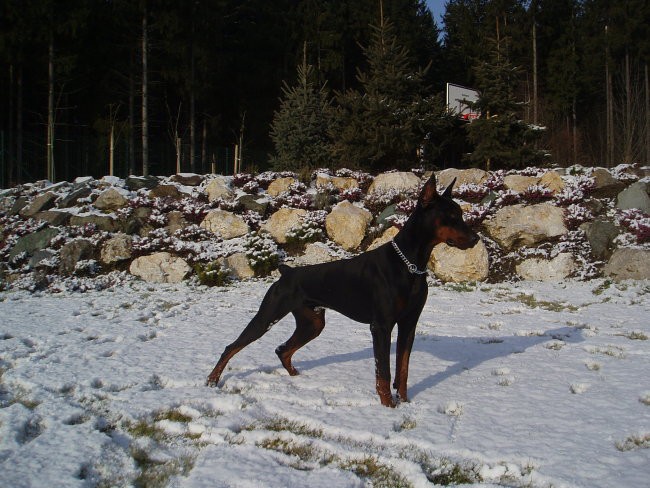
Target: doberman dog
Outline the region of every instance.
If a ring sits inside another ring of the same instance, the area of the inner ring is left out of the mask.
[[[216,386],[228,361],[243,348],[261,337],[277,322],[290,312],[295,316],[296,328],[292,336],[275,350],[285,370],[292,376],[299,374],[292,364],[292,357],[297,350],[318,336],[325,326],[324,309],[333,309],[356,321],[370,325],[375,360],[376,390],[383,406],[395,407],[395,402],[390,387],[390,353],[391,333],[396,322],[398,326],[396,368],[394,386],[400,401],[407,401],[407,382],[409,359],[414,339],[417,322],[427,297],[426,266],[434,246],[443,242],[460,249],[472,248],[479,240],[479,236],[463,221],[461,207],[450,198],[454,180],[441,195],[437,192],[435,174],[424,185],[413,212],[393,241],[349,259],[295,268],[282,265],[280,269],[281,277],[268,290],[257,313],[235,341],[227,346],[207,380],[207,385]]]

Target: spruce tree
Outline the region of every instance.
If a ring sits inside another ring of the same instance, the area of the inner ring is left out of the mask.
[[[274,114],[270,133],[276,153],[270,158],[275,170],[295,170],[328,166],[331,160],[331,147],[328,135],[332,121],[332,113],[331,102],[324,85],[319,86],[312,80],[314,73],[313,66],[304,64],[298,67],[297,85],[289,86],[285,81],[282,91],[281,107]]]
[[[492,46],[487,60],[481,61],[475,66],[476,85],[480,93],[477,102],[472,104],[474,111],[479,112],[481,116],[466,126],[469,141],[474,147],[467,159],[473,164],[479,166],[484,164],[487,169],[520,167],[534,162],[540,155],[533,144],[541,132],[540,128],[525,123],[519,116],[521,104],[516,98],[515,91],[518,82],[517,70],[508,59],[504,46],[508,40],[490,40]]]
[[[383,20],[379,26],[373,26],[373,34],[369,45],[364,51],[367,63],[367,71],[358,71],[357,79],[362,89],[337,94],[339,105],[334,146],[334,152],[342,165],[352,167],[359,166],[375,170],[391,168],[408,168],[417,163],[417,152],[425,137],[428,123],[432,120],[435,106],[433,99],[424,96],[425,89],[424,80],[425,70],[415,69],[408,51],[400,45],[390,22]]]

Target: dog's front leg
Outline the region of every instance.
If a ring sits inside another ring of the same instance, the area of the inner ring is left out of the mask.
[[[395,402],[392,396],[390,385],[390,364],[389,360],[390,354],[390,339],[392,326],[384,325],[371,324],[370,328],[373,340],[373,346],[375,362],[376,384],[376,390],[380,398],[382,405],[393,408],[395,407]]]

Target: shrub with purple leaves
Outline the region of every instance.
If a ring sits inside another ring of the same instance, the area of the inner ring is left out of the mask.
[[[409,217],[415,209],[417,203],[415,199],[406,199],[396,204],[396,211],[401,213]]]
[[[574,229],[578,228],[581,224],[585,222],[593,219],[593,213],[587,208],[581,205],[577,204],[571,204],[565,209],[564,216],[564,220],[565,224],[568,229]]]
[[[525,189],[521,194],[522,199],[529,203],[536,203],[544,201],[553,198],[553,191],[543,185],[532,185]]]
[[[238,173],[234,175],[233,174],[232,183],[233,186],[238,188],[242,188],[248,183],[254,179],[253,175],[252,175],[248,173]]]
[[[481,224],[490,213],[492,206],[491,204],[482,205],[478,204],[473,204],[470,209],[464,212],[463,218],[466,223],[472,227]]]
[[[469,184],[465,183],[454,189],[453,194],[457,197],[469,202],[476,203],[480,202],[489,192],[489,188],[486,186],[474,184]]]
[[[387,207],[393,204],[398,203],[406,199],[415,198],[415,192],[412,191],[408,192],[403,192],[393,189],[389,189],[388,191],[382,192],[374,192],[367,195],[364,201],[364,205],[371,213],[376,214],[380,213]]]
[[[503,188],[505,175],[506,174],[505,170],[497,170],[489,173],[488,177],[484,183],[487,188],[492,191],[497,191]]]
[[[342,191],[340,195],[341,200],[347,200],[353,203],[361,201],[363,197],[363,191],[358,186],[354,188],[349,188]]]
[[[257,194],[260,187],[260,183],[256,180],[252,180],[242,185],[242,189],[245,193],[252,194]]]
[[[243,219],[253,231],[258,231],[262,223],[262,216],[258,212],[251,210],[246,210],[241,216]]]
[[[567,181],[563,190],[556,195],[555,200],[559,206],[567,206],[571,204],[576,204],[584,201],[587,196],[595,189],[595,180],[592,178],[584,175],[580,175],[571,178]]]
[[[515,205],[521,201],[521,195],[517,192],[508,188],[507,190],[502,190],[497,193],[497,197],[494,201],[494,206],[498,208],[506,206]]]
[[[622,210],[616,216],[618,223],[634,235],[639,244],[650,242],[650,216],[638,209]]]

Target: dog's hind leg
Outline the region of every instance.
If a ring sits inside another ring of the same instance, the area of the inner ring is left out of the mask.
[[[217,386],[222,373],[230,359],[242,349],[264,335],[274,324],[280,320],[290,312],[294,306],[291,298],[292,292],[286,289],[277,281],[268,291],[263,300],[259,310],[240,335],[236,340],[225,348],[218,362],[208,377],[206,384],[209,386]]]
[[[294,353],[299,349],[319,335],[325,326],[325,321],[324,316],[325,310],[322,308],[313,308],[306,306],[300,308],[292,311],[296,321],[296,328],[292,336],[284,343],[277,348],[276,352],[282,364],[291,376],[295,376],[299,373],[293,366],[291,360]]]

